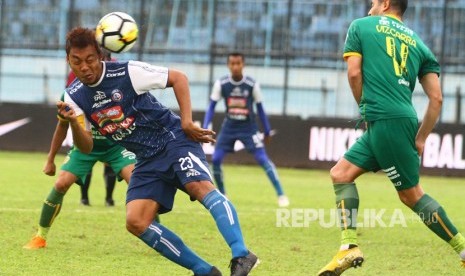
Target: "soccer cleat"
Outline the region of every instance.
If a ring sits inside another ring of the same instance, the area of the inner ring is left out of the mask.
[[[114,200],[110,198],[111,199],[105,199],[105,206],[109,207],[113,207],[115,204],[114,205]]]
[[[335,276],[340,275],[349,268],[353,267],[355,268],[362,265],[363,261],[364,261],[363,254],[358,247],[354,247],[346,250],[339,251],[327,265],[318,272],[318,276]]]
[[[247,256],[234,258],[230,261],[231,276],[246,276],[253,268],[257,266],[260,262],[256,255],[249,251]]]
[[[214,265],[211,270],[208,274],[194,274],[194,276],[222,276],[222,274]]]
[[[282,195],[278,196],[278,206],[281,207],[288,207],[290,203],[288,197],[285,195]]]
[[[461,263],[461,265],[464,269],[465,267],[465,260],[462,260]]]
[[[81,199],[80,204],[81,202],[81,205],[87,206],[91,206],[89,200],[90,199]]]
[[[23,248],[28,249],[38,249],[46,247],[46,240],[39,236],[34,236],[27,244],[23,246]]]

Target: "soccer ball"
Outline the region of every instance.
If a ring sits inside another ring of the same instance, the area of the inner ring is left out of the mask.
[[[128,14],[121,12],[112,12],[102,17],[97,25],[95,33],[96,39],[100,46],[112,52],[117,53],[125,52],[131,49],[134,45],[138,36],[138,26],[134,19]]]

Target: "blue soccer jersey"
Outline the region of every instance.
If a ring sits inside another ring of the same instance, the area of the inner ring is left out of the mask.
[[[244,76],[242,80],[238,81],[233,80],[230,75],[228,75],[221,78],[215,82],[211,96],[211,100],[218,102],[222,97],[224,100],[226,111],[226,118],[222,128],[244,129],[245,128],[253,132],[256,132],[258,128],[255,120],[254,103],[260,103],[262,98],[259,84],[252,78],[248,76]]]
[[[91,86],[87,86],[78,81],[72,83],[66,90],[65,100],[75,111],[77,116],[85,114],[88,123],[92,124],[101,133],[109,139],[118,143],[135,154],[139,159],[152,157],[163,150],[168,142],[181,138],[185,139],[185,135],[181,127],[180,117],[164,106],[148,91],[166,88],[168,77],[168,68],[156,66],[136,61],[123,62],[117,61],[103,62],[103,72],[99,81]]]

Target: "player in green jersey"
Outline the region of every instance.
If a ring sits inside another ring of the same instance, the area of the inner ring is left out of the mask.
[[[340,216],[342,232],[341,247],[335,257],[317,275],[341,275],[347,268],[360,266],[363,261],[363,255],[358,246],[356,230],[359,201],[357,189],[354,180],[365,172],[383,170],[394,185],[402,202],[414,211],[435,234],[450,244],[460,256],[465,265],[465,239],[451,222],[440,204],[422,190],[419,180],[420,156],[422,155],[426,139],[438,120],[442,104],[442,95],[439,79],[440,66],[433,54],[417,35],[401,21],[408,4],[408,0],[371,0],[370,16],[353,21],[348,30],[344,51],[344,57],[348,66],[348,80],[354,97],[359,106],[360,113],[368,128],[363,135],[333,167],[330,173],[336,196],[336,203]],[[418,118],[412,103],[412,95],[418,77],[429,102],[420,127],[418,123]]]
[[[45,247],[48,232],[54,220],[59,213],[63,202],[64,195],[73,184],[84,185],[86,176],[91,170],[95,163],[99,161],[106,163],[117,173],[119,180],[124,179],[128,184],[134,167],[135,161],[135,155],[121,146],[113,143],[107,139],[96,130],[92,129],[92,133],[94,144],[91,154],[85,154],[75,147],[71,149],[66,157],[54,186],[44,202],[39,222],[37,234],[23,247],[27,249],[37,249]],[[55,161],[55,157],[65,138],[69,125],[68,121],[58,116],[58,121],[56,129],[52,139],[47,161],[44,167],[44,173],[51,176],[55,175],[56,170]]]

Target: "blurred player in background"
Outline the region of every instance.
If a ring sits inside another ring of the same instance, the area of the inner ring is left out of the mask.
[[[362,265],[363,255],[358,246],[356,229],[359,200],[358,192],[354,181],[365,172],[383,170],[394,185],[401,201],[419,215],[429,229],[446,242],[460,255],[463,264],[465,264],[465,239],[448,218],[442,206],[435,200],[424,192],[419,182],[420,157],[423,152],[426,139],[438,120],[442,104],[442,95],[439,79],[440,67],[433,54],[417,35],[401,21],[408,4],[408,0],[371,0],[370,16],[353,21],[349,28],[344,50],[344,57],[348,66],[348,80],[354,97],[359,106],[360,113],[367,126],[367,130],[337,163],[330,172],[336,196],[336,203],[341,219],[342,234],[340,250],[328,265],[319,271],[319,275],[339,275],[348,268]],[[412,95],[418,78],[429,100],[421,125],[418,125],[418,117],[412,103]],[[429,256],[432,252],[418,252]]]
[[[199,142],[213,142],[214,131],[201,128],[194,124],[192,118],[189,85],[186,75],[182,72],[137,61],[121,62],[102,62],[101,51],[95,40],[94,30],[76,27],[67,34],[66,45],[67,60],[79,80],[71,85],[67,90],[65,102],[58,102],[57,106],[60,114],[70,121],[73,134],[74,145],[85,152],[91,152],[93,145],[90,124],[113,141],[125,147],[136,154],[137,162],[129,184],[126,202],[127,215],[126,224],[127,230],[165,257],[179,265],[193,271],[195,275],[222,275],[219,270],[205,261],[184,244],[180,237],[155,220],[156,214],[168,212],[172,209],[177,188],[186,191],[192,199],[200,201],[213,217],[220,232],[232,251],[231,275],[246,275],[258,262],[258,258],[246,248],[236,212],[232,203],[217,190],[212,183],[205,155]],[[180,109],[180,117],[161,104],[149,91],[155,89],[162,89],[172,87]]]
[[[224,76],[215,82],[210,98],[210,104],[206,112],[203,124],[203,129],[208,127],[214,115],[215,107],[218,101],[224,98],[226,110],[226,117],[221,127],[217,140],[212,158],[213,170],[215,182],[221,192],[226,195],[223,176],[222,163],[227,153],[234,153],[234,145],[237,140],[241,141],[244,145],[248,152],[254,155],[255,159],[265,171],[277,194],[278,198],[278,206],[285,207],[289,205],[289,199],[285,195],[274,164],[269,158],[265,150],[265,144],[269,143],[271,139],[271,128],[263,107],[261,90],[259,83],[252,78],[243,74],[243,68],[245,63],[244,56],[240,53],[235,52],[228,55],[227,60],[227,65],[230,71],[229,75]],[[256,106],[258,115],[264,129],[264,140],[258,134],[258,127],[256,121],[254,109],[254,103]]]
[[[107,206],[114,206],[113,193],[115,187],[116,181],[116,175],[112,168],[106,164],[104,164],[104,171],[103,175],[105,184],[106,191],[105,204]],[[92,177],[92,168],[85,178],[85,182],[83,185],[79,185],[81,192],[81,204],[86,206],[90,206],[90,202],[88,192],[90,185]],[[67,81],[66,86],[67,88],[76,78],[76,77],[72,70],[69,72]],[[102,49],[103,58],[108,61],[112,60],[111,52],[104,49]]]

